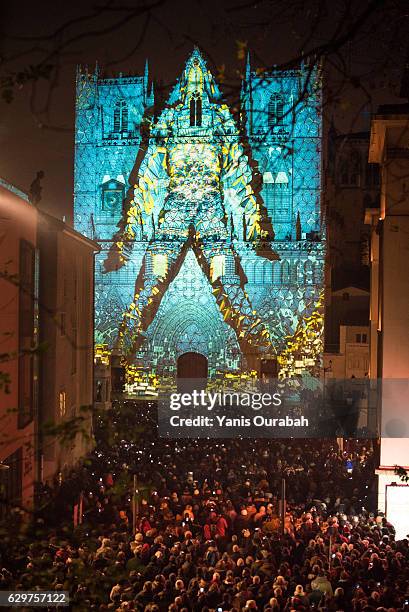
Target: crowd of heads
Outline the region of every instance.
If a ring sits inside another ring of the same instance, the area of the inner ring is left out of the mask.
[[[321,610],[362,612],[407,609],[409,541],[395,541],[394,528],[376,508],[374,473],[378,450],[372,441],[348,441],[342,450],[335,440],[265,440],[243,439],[217,440],[173,440],[157,438],[155,405],[119,402],[96,423],[97,446],[83,466],[62,479],[57,488],[48,494],[48,503],[18,538],[5,537],[0,545],[2,553],[1,589],[13,590],[53,589],[69,591],[72,610],[135,610],[144,612]],[[73,506],[83,522],[73,528]],[[282,504],[284,489],[286,505]]]

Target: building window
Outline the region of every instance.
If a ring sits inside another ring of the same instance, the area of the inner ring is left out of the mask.
[[[320,284],[322,281],[322,267],[320,264],[316,263],[313,267],[313,283],[316,284]]]
[[[128,106],[126,101],[122,99],[117,101],[115,105],[114,112],[114,132],[118,133],[127,132],[128,130]]]
[[[350,174],[350,178],[349,183],[355,186],[359,186],[361,182],[362,167],[361,166],[361,157],[358,151],[353,151],[351,154],[351,162],[350,167],[351,169]]]
[[[290,281],[290,265],[288,261],[283,261],[281,265],[281,284],[284,285],[288,285]]]
[[[290,284],[296,286],[298,283],[298,267],[297,262],[295,262],[291,265],[290,270]]]
[[[291,221],[292,200],[291,185],[289,176],[285,170],[281,170],[271,174],[271,181],[265,184],[265,199],[268,212],[273,223],[283,223]]]
[[[272,94],[269,101],[268,108],[268,123],[269,127],[273,127],[277,125],[282,124],[284,116],[284,97],[279,94]]]
[[[289,220],[290,216],[291,199],[290,196],[289,183],[287,178],[287,181],[277,182],[274,184],[273,191],[274,215],[273,214],[274,221],[279,222],[285,222]]]
[[[247,283],[252,284],[254,283],[254,267],[250,261],[245,267],[245,273],[247,281]]]
[[[360,343],[365,344],[367,343],[367,334],[365,333],[358,333],[360,334],[356,334],[356,343]]]
[[[254,283],[260,285],[264,284],[264,263],[263,259],[258,261],[257,260],[254,266]]]
[[[59,393],[59,406],[58,404],[59,412],[59,416],[60,418],[64,418],[66,414],[66,394],[65,390],[61,390]]]
[[[350,296],[348,292],[344,292],[342,295],[342,299],[345,301],[349,301]]]
[[[353,186],[358,187],[361,185],[362,169],[361,156],[359,151],[353,150],[348,156],[345,154],[341,157],[339,165],[339,171],[338,175],[340,184],[346,186]]]
[[[35,257],[35,248],[29,243],[23,240],[20,243],[19,278],[19,337],[18,380],[19,397],[18,402],[18,427],[23,428],[33,419],[35,396],[34,363],[35,356],[33,352],[35,341],[35,294],[36,290],[35,273],[36,266]]]
[[[264,276],[263,280],[264,284],[266,283],[271,284],[273,281],[273,271],[272,262],[265,260],[263,263],[264,272]]]
[[[165,277],[167,273],[168,259],[167,254],[153,254],[152,256],[153,274],[159,277]]]
[[[280,284],[280,263],[277,261],[273,261],[272,264],[272,282],[275,286]]]
[[[340,162],[339,169],[339,180],[341,185],[347,185],[349,182],[349,176],[348,161],[346,157],[343,157]]]
[[[193,93],[190,102],[190,127],[197,126],[202,126],[202,100],[200,94],[196,93]]]
[[[308,260],[304,262],[304,283],[307,284],[313,284],[314,279],[313,278],[313,265],[311,261],[312,260]]]
[[[212,258],[211,267],[211,276],[212,282],[224,275],[225,267],[225,256],[223,255],[216,255]]]

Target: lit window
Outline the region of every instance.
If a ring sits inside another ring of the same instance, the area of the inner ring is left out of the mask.
[[[211,269],[211,277],[212,281],[214,281],[224,275],[225,263],[225,256],[223,255],[217,255],[212,258]]]
[[[167,255],[165,254],[153,254],[152,257],[153,273],[157,276],[161,277],[165,277],[167,272],[167,262],[168,264]]]
[[[59,392],[59,414],[60,418],[63,418],[66,414],[66,392],[63,390]]]

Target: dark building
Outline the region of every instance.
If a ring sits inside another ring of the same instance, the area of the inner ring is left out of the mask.
[[[365,223],[365,209],[379,206],[380,191],[378,166],[368,162],[369,133],[363,132],[348,134],[338,134],[332,124],[328,132],[326,176],[325,185],[325,204],[327,228],[326,305],[325,345],[327,353],[339,350],[339,330],[341,325],[368,325],[369,317],[369,230]]]
[[[81,407],[93,405],[93,298],[94,254],[98,246],[59,220],[45,214],[30,202],[26,194],[0,179],[0,335],[1,339],[0,394],[0,473],[1,495],[0,513],[5,516],[13,506],[31,507],[35,499],[35,483],[51,480],[56,472],[73,465],[86,451],[91,439],[78,435],[69,444],[62,444],[61,439],[43,435],[45,423],[63,424],[65,420],[80,414]],[[86,432],[91,434],[91,417],[83,421]]]

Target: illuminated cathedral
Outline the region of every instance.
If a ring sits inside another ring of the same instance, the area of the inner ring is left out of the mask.
[[[177,358],[185,353],[199,353],[207,358],[210,375],[254,369],[261,360],[277,360],[285,374],[300,372],[307,368],[318,368],[322,347],[322,297],[324,254],[324,234],[321,216],[321,87],[319,70],[307,65],[285,72],[252,71],[248,59],[242,84],[239,111],[234,116],[199,50],[195,48],[163,107],[157,111],[146,65],[144,76],[101,77],[97,71],[78,70],[77,81],[74,210],[76,229],[100,243],[95,270],[95,343],[125,357],[134,367],[161,375],[175,372]]]

